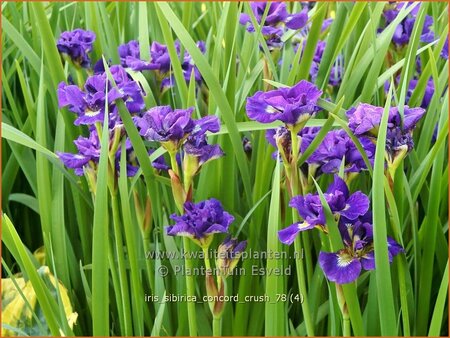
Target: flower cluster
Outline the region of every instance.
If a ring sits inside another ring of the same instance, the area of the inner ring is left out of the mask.
[[[90,31],[86,31],[81,29],[76,29],[72,31],[66,31],[61,33],[60,37],[57,42],[57,47],[59,52],[64,56],[73,62],[73,64],[79,67],[88,68],[90,67],[90,59],[88,54],[92,49],[96,36],[94,32]]]
[[[299,195],[292,198],[289,205],[297,210],[300,215],[304,220],[293,224],[279,232],[279,238],[281,242],[288,245],[292,244],[298,234],[303,231],[312,229],[316,227],[327,233],[326,226],[325,212],[318,194],[308,194],[305,196]],[[333,184],[329,186],[327,190],[324,194],[325,199],[329,206],[334,216],[339,217],[344,217],[350,220],[354,220],[367,213],[369,206],[369,199],[361,192],[356,192],[350,195],[349,191],[344,181],[336,175]]]
[[[266,2],[251,2],[250,6],[257,23],[262,26],[261,28],[261,32],[265,39],[270,50],[271,49],[276,49],[281,47],[282,45],[281,37],[287,28],[293,30],[297,30],[303,28],[306,24],[308,20],[308,9],[305,7],[301,12],[293,14],[288,14],[285,2],[271,2],[270,4]],[[247,26],[247,31],[254,32],[260,28],[255,28],[252,22],[251,15],[242,13],[240,17],[240,23]],[[263,20],[266,10],[267,12],[264,20]]]
[[[335,176],[334,181],[324,194],[325,200],[337,222],[344,246],[344,248],[335,253],[320,252],[319,263],[327,278],[331,281],[341,284],[350,283],[358,278],[362,269],[371,270],[375,269],[371,213],[369,209],[370,202],[367,196],[360,191],[350,194],[347,185],[339,176]],[[302,231],[318,228],[327,233],[325,210],[318,194],[308,194],[304,196],[296,196],[291,199],[290,206],[295,208],[304,220],[279,231],[279,238],[282,243],[289,245],[293,243],[297,235]],[[393,257],[404,250],[393,238],[388,237],[389,257],[391,262]]]

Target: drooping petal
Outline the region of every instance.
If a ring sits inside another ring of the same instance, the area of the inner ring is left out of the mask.
[[[320,252],[319,257],[319,264],[328,280],[335,282],[339,284],[343,284],[350,283],[356,280],[359,276],[362,268],[359,260],[353,257],[342,251],[336,253]]]
[[[302,231],[313,229],[316,226],[304,222],[300,223],[296,223],[289,226],[279,231],[278,230],[278,235],[280,242],[287,245],[291,245],[294,241],[297,235]]]
[[[90,161],[90,157],[80,154],[73,154],[69,153],[57,152],[59,159],[63,162],[65,166],[72,169],[81,168]]]

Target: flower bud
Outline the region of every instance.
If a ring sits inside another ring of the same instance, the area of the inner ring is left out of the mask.
[[[216,262],[216,266],[220,272],[220,275],[225,278],[231,274],[233,270],[236,266],[242,254],[246,247],[247,243],[246,241],[238,242],[237,238],[231,238],[229,235],[224,241],[218,248],[218,254]]]

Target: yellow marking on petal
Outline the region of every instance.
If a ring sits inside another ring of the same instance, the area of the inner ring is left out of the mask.
[[[99,114],[100,110],[96,111],[93,111],[89,109],[88,108],[85,112],[85,115],[91,117],[93,117]]]
[[[298,226],[299,229],[303,229],[308,227],[311,225],[306,222],[302,222],[304,223],[300,223]]]
[[[345,267],[349,265],[350,265],[354,258],[348,255],[342,256],[338,255],[337,265],[340,267]]]

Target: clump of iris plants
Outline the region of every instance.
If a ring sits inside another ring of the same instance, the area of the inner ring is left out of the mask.
[[[4,3],[2,7],[4,58],[2,129],[3,146],[2,219],[3,269],[4,335],[185,336],[284,336],[445,335],[448,214],[447,200],[448,82],[448,6],[441,2],[265,2],[144,3]],[[62,300],[67,311],[56,311]],[[53,288],[58,278],[60,290]]]

